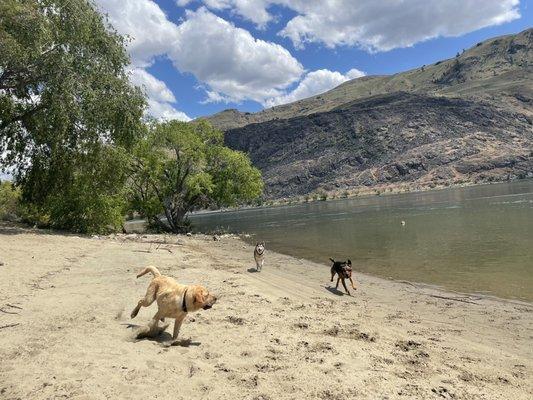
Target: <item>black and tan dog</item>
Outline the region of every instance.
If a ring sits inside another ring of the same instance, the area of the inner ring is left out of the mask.
[[[336,261],[331,258],[330,259],[333,263],[331,270],[331,281],[332,283],[336,273],[338,276],[336,286],[335,288],[338,289],[339,283],[341,280],[345,290],[348,295],[351,295],[349,291],[346,286],[345,279],[349,279],[351,283],[352,289],[357,290],[352,279],[352,265],[351,260],[343,261]]]

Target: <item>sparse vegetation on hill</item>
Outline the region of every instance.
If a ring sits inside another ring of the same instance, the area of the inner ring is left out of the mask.
[[[533,51],[533,28],[518,34],[489,39],[451,59],[439,61],[433,64],[388,76],[368,76],[348,81],[329,91],[309,98],[271,108],[255,113],[246,113],[233,109],[223,111],[206,118],[216,127],[225,130],[241,127],[251,124],[291,118],[329,111],[344,104],[377,95],[394,93],[399,91],[431,95],[468,98],[474,100],[484,99],[493,102],[497,101],[503,105],[532,114],[531,103],[533,89],[531,82]]]

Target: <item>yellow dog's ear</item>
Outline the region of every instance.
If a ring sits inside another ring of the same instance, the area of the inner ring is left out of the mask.
[[[195,291],[194,298],[194,303],[200,303],[198,304],[204,303],[205,299],[203,291],[201,288],[197,288]]]

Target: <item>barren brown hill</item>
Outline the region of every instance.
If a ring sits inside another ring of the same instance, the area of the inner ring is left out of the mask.
[[[250,125],[226,132],[226,143],[231,147],[249,153],[254,164],[262,170],[266,185],[266,198],[291,197],[321,190],[330,191],[365,186],[388,185],[408,182],[421,187],[450,183],[494,181],[532,176],[533,166],[533,132],[530,118],[518,112],[503,110],[486,103],[451,98],[437,97],[401,92],[355,101],[328,112]]]
[[[324,94],[253,114],[229,110],[211,117],[211,122],[226,132],[226,143],[231,147],[248,153],[255,165],[261,169],[265,178],[267,198],[291,197],[321,191],[341,191],[364,187],[394,187],[400,185],[418,188],[452,184],[497,181],[533,176],[533,86],[532,82],[533,28],[521,33],[488,40],[479,44],[455,58],[392,76],[366,77],[347,82]]]

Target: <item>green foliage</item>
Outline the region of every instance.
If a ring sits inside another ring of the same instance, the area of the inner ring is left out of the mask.
[[[0,220],[13,219],[18,215],[19,211],[18,206],[19,208],[20,191],[13,186],[11,182],[0,182]]]
[[[190,228],[185,214],[200,207],[220,206],[234,206],[240,203],[252,201],[261,195],[263,185],[260,174],[245,154],[229,149],[223,145],[223,134],[205,121],[190,123],[172,121],[166,123],[152,124],[146,137],[137,144],[134,150],[134,158],[131,181],[132,187],[132,208],[150,221],[151,227],[176,232],[186,231]],[[161,223],[159,215],[164,213],[168,225]]]
[[[259,207],[263,206],[265,201],[263,197],[261,196],[258,197],[252,201],[252,205],[258,207]]]
[[[101,146],[97,154],[92,153],[89,159],[78,161],[75,169],[67,167],[62,173],[56,172],[53,178],[59,178],[64,184],[57,187],[55,191],[36,201],[24,201],[24,219],[29,222],[44,226],[78,232],[93,233],[106,233],[121,228],[127,205],[127,190],[125,185],[128,175],[128,157],[121,147]],[[47,170],[43,171],[39,168],[33,168],[25,178],[25,185],[22,192],[22,198],[28,194],[37,193],[46,183],[50,176]]]
[[[142,117],[145,105],[144,95],[130,84],[125,69],[129,62],[122,37],[116,34],[87,0],[3,0],[0,4],[0,99],[0,153],[4,154],[3,167],[14,166],[16,183],[22,188],[22,198],[28,219],[60,228],[83,232],[101,232],[119,226],[123,209],[123,196],[126,174],[123,170],[124,151],[129,150],[143,133]]]

